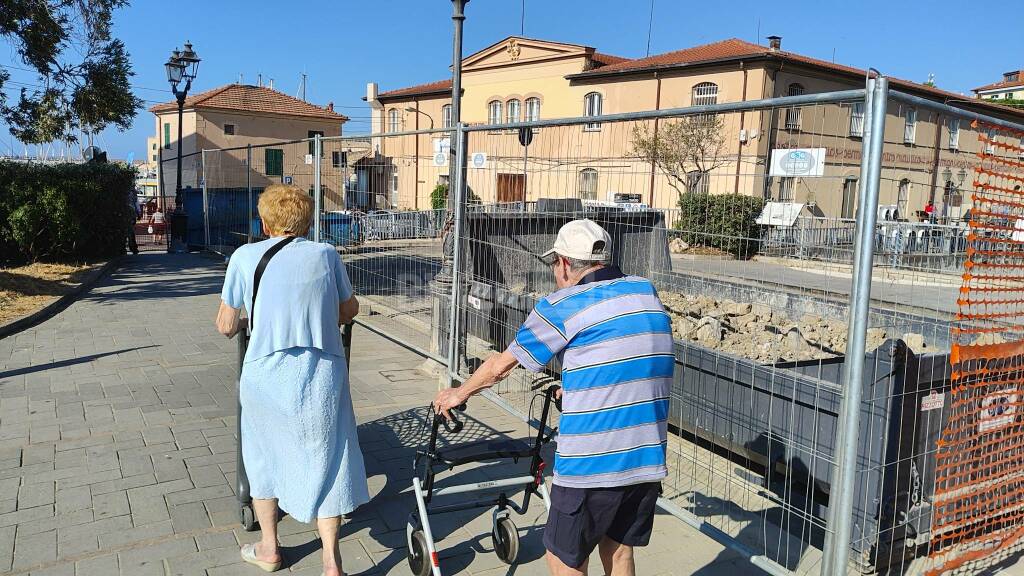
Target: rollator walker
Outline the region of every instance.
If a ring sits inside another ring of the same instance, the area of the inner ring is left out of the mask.
[[[545,463],[541,455],[542,447],[552,440],[558,429],[549,429],[547,423],[551,404],[561,411],[561,401],[554,396],[559,389],[558,385],[551,385],[543,391],[544,401],[540,421],[532,446],[524,440],[514,439],[474,442],[458,447],[454,446],[441,450],[437,449],[438,431],[443,426],[450,435],[458,435],[465,425],[456,415],[456,410],[465,411],[465,404],[452,411],[452,421],[434,413],[427,449],[417,451],[413,467],[418,470],[423,465],[420,475],[413,479],[412,486],[416,501],[416,509],[410,513],[407,528],[408,563],[415,576],[442,576],[439,557],[431,530],[429,515],[493,507],[491,535],[497,557],[507,564],[514,564],[519,550],[518,530],[511,517],[510,510],[522,515],[528,510],[532,495],[537,493],[542,499],[546,508],[550,511],[550,498],[543,479]],[[434,488],[435,467],[451,470],[458,466],[472,463],[507,460],[515,462],[527,458],[531,459],[528,475],[505,479]],[[431,505],[434,497],[498,490],[498,495],[445,505]],[[509,490],[521,487],[524,493],[522,504],[518,505],[509,498]]]
[[[239,506],[240,521],[245,531],[256,531],[256,520],[253,508],[250,487],[246,472],[242,453],[241,434],[241,404],[239,398],[236,434],[238,439],[237,452],[236,490]],[[250,336],[248,323],[243,317],[239,322],[244,325],[237,334],[238,344],[238,361],[239,393],[241,372]],[[352,322],[342,326],[342,340],[347,368],[350,364],[352,333]]]

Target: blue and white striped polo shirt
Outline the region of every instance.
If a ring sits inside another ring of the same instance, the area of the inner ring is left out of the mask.
[[[617,268],[607,266],[587,276],[578,285],[554,292],[539,302],[508,349],[525,368],[538,373],[557,354],[562,364],[563,410],[560,422],[553,481],[555,485],[577,488],[614,487],[657,481],[667,476],[665,460],[669,395],[674,367],[672,324],[651,282],[641,277],[624,276]]]

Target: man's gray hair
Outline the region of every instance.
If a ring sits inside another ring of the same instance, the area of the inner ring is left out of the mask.
[[[568,261],[572,272],[579,272],[595,266],[607,264],[605,260],[581,260],[568,257],[563,257]]]

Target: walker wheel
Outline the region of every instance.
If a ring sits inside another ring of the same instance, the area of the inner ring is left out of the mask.
[[[408,552],[408,562],[412,573],[416,576],[430,576],[432,568],[429,551],[422,530],[417,530],[412,533],[410,542],[411,546]]]
[[[513,564],[517,558],[519,546],[519,536],[517,527],[509,517],[503,517],[498,520],[493,529],[492,535],[495,552],[499,559],[506,564]]]
[[[242,505],[240,508],[240,519],[243,529],[248,532],[256,531],[256,522],[253,509],[251,505]]]

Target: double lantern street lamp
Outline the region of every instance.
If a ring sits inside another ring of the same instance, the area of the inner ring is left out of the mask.
[[[179,253],[188,252],[187,235],[187,214],[184,209],[184,199],[182,195],[182,135],[183,113],[185,101],[192,82],[195,78],[200,60],[193,50],[190,42],[186,42],[183,51],[174,50],[165,65],[168,80],[178,105],[177,140],[177,152],[175,202],[175,209],[171,216],[171,242],[169,251]]]

